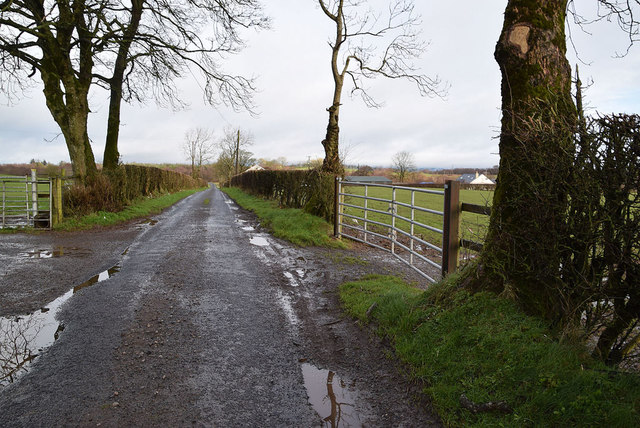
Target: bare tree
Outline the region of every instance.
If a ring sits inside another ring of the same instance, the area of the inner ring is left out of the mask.
[[[220,59],[226,54],[238,52],[242,45],[239,30],[251,27],[266,27],[269,23],[263,16],[258,0],[179,0],[168,2],[161,0],[134,0],[130,3],[107,0],[0,0],[0,89],[11,99],[28,88],[36,74],[42,79],[47,106],[65,139],[76,177],[83,180],[97,172],[87,130],[87,120],[90,109],[88,95],[90,88],[96,84],[111,92],[105,161],[107,168],[118,164],[117,144],[121,101],[143,101],[153,96],[160,104],[182,105],[173,81],[192,70],[201,72],[204,99],[212,104],[222,101],[236,108],[251,108],[251,94],[254,89],[254,80],[224,73],[219,66]]]
[[[242,173],[252,165],[255,161],[253,154],[246,149],[253,144],[253,136],[250,132],[235,128],[230,127],[225,129],[224,134],[218,144],[220,152],[216,165],[217,167],[219,178],[224,181],[229,181],[235,175]]]
[[[393,163],[393,167],[397,177],[400,182],[404,182],[407,177],[409,173],[415,170],[415,166],[414,157],[410,152],[402,151],[395,154],[392,159]]]
[[[125,28],[111,46],[111,51],[102,64],[112,65],[109,61],[114,57],[111,76],[96,75],[110,91],[111,95],[104,161],[105,168],[114,167],[118,159],[117,147],[120,119],[120,102],[143,101],[152,96],[158,103],[179,107],[184,104],[173,82],[191,71],[198,72],[202,80],[204,101],[214,106],[221,102],[237,110],[247,110],[253,114],[252,96],[255,89],[254,79],[225,73],[220,67],[220,60],[230,54],[238,53],[244,45],[240,31],[247,28],[267,28],[270,22],[262,13],[262,8],[258,0],[205,0],[197,2],[186,0],[168,2],[161,0],[134,0],[128,8],[109,14],[109,20]]]
[[[187,131],[185,135],[185,139],[183,145],[183,150],[187,158],[191,163],[191,174],[193,178],[200,178],[200,173],[202,165],[212,159],[215,150],[215,146],[212,140],[213,136],[212,132],[203,128],[194,128]]]
[[[328,109],[329,119],[325,138],[322,142],[325,152],[322,169],[327,173],[342,174],[343,170],[339,155],[339,114],[343,88],[346,78],[351,84],[351,94],[359,94],[367,106],[378,107],[379,105],[363,86],[364,80],[380,76],[392,79],[405,79],[413,82],[422,96],[440,95],[438,78],[431,78],[419,73],[412,61],[420,57],[426,47],[420,36],[421,17],[414,12],[413,0],[391,0],[386,16],[367,8],[367,2],[362,0],[317,0],[324,15],[335,23],[336,34],[334,39],[329,42],[331,49],[331,66],[334,83],[332,102]]]

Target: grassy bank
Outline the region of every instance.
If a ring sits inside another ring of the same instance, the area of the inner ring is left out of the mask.
[[[309,214],[299,209],[281,209],[276,202],[255,197],[248,194],[236,188],[223,188],[222,190],[241,206],[246,209],[254,212],[261,220],[262,225],[269,228],[274,236],[287,240],[299,246],[321,246],[333,248],[346,248],[346,243],[333,239],[329,235],[331,227],[324,219]]]
[[[65,218],[60,225],[55,226],[54,230],[69,230],[86,229],[98,226],[109,226],[114,225],[138,218],[141,218],[160,213],[164,209],[189,196],[204,189],[204,188],[181,191],[152,198],[140,198],[120,212],[110,212],[102,211],[75,218]]]
[[[384,276],[369,276],[360,281],[343,284],[339,292],[347,313],[365,322],[375,323],[380,334],[390,339],[395,347],[397,356],[411,367],[412,374],[426,385],[425,392],[432,397],[436,409],[448,426],[599,426],[622,427],[637,426],[640,422],[640,376],[612,371],[590,357],[581,344],[560,343],[542,321],[525,315],[510,301],[490,293],[471,294],[455,286],[455,276],[422,292],[394,277]],[[460,403],[463,393],[473,404],[504,402],[493,411],[474,413],[468,401],[466,407]]]

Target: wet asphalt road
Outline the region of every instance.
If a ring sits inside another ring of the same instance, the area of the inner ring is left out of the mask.
[[[236,223],[232,208],[218,190],[210,189],[181,202],[162,215],[158,223],[141,234],[122,259],[120,272],[109,279],[74,296],[58,315],[67,327],[58,341],[37,359],[30,372],[19,381],[0,392],[0,426],[58,426],[68,424],[92,424],[91,414],[98,408],[113,407],[115,412],[125,405],[121,393],[110,399],[119,388],[115,373],[128,376],[114,359],[115,349],[136,319],[136,315],[154,296],[171,294],[169,303],[180,302],[191,309],[188,319],[182,321],[191,325],[196,340],[185,341],[182,356],[165,364],[173,379],[173,396],[183,397],[188,403],[177,401],[173,409],[173,423],[224,426],[313,426],[320,420],[308,403],[293,339],[291,325],[276,301],[278,297],[270,283],[270,274],[251,249],[250,236]],[[161,423],[153,413],[153,406],[135,416],[140,425]],[[183,375],[170,372],[175,363],[185,363]],[[145,363],[140,360],[138,368],[144,370]],[[173,286],[181,284],[179,291]]]
[[[26,292],[37,293],[43,276],[56,283],[73,277],[71,287],[116,264],[120,270],[108,279],[76,292],[59,310],[55,318],[66,326],[58,340],[41,354],[18,381],[0,389],[0,427],[101,426],[261,426],[278,427],[349,426],[441,426],[429,405],[415,394],[422,387],[402,378],[379,344],[341,312],[335,289],[341,283],[369,273],[400,272],[398,265],[387,266],[384,261],[353,263],[352,253],[294,248],[261,231],[253,216],[241,210],[215,187],[183,200],[145,225],[70,236],[45,235],[36,237],[14,235],[0,244],[0,261],[17,260],[24,250],[51,240],[85,248],[86,258],[63,257],[17,263],[0,271],[0,292],[11,297],[11,305],[0,306],[0,315],[23,309]],[[33,282],[30,287],[18,287],[21,277]],[[86,237],[97,242],[75,242]],[[45,305],[32,299],[29,305]],[[71,272],[55,273],[61,267]]]

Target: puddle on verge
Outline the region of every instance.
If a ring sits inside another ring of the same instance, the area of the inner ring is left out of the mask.
[[[29,363],[57,340],[60,332],[64,330],[64,324],[56,322],[55,316],[60,307],[77,292],[82,289],[106,280],[120,271],[120,263],[74,287],[39,310],[29,315],[8,318],[0,317],[0,381],[0,387],[16,381],[19,376],[27,372]]]
[[[355,399],[357,395],[355,388],[355,382],[348,384],[333,372],[325,369],[319,369],[312,365],[304,362],[301,366],[305,387],[307,391],[309,402],[322,419],[323,426],[332,428],[343,427],[362,427],[362,422],[355,406]]]
[[[263,246],[268,246],[270,245],[266,238],[260,237],[255,236],[250,239],[250,243],[253,245],[260,246],[265,247]]]
[[[284,275],[289,281],[289,284],[293,287],[298,287],[299,285],[299,284],[292,273],[286,271],[285,270]]]
[[[300,323],[299,319],[295,313],[290,296],[284,294],[281,290],[277,290],[277,299],[279,304],[283,310],[288,320],[292,327],[297,327]]]

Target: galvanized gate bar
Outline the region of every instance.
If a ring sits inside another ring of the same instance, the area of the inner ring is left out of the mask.
[[[335,219],[334,232],[337,237],[344,236],[354,240],[388,252],[415,270],[430,281],[435,283],[435,280],[415,264],[416,259],[426,263],[430,266],[440,270],[443,269],[441,265],[416,251],[415,244],[419,243],[442,254],[445,250],[415,235],[415,226],[443,235],[445,230],[424,224],[416,220],[416,211],[445,217],[445,210],[437,211],[416,205],[415,193],[423,193],[444,196],[446,192],[440,191],[398,186],[355,182],[344,182],[336,178]],[[391,199],[369,196],[369,187],[391,189]],[[343,191],[343,185],[364,187],[364,196]],[[397,200],[397,189],[410,192],[411,200],[409,204]],[[390,224],[370,219],[368,213],[375,213],[390,217]],[[390,208],[386,211],[369,207],[369,201],[388,203]],[[390,248],[386,248],[369,240],[369,236],[377,237],[390,243]],[[369,229],[369,224],[376,225],[389,230],[388,236]],[[344,196],[365,201],[363,206],[344,202]],[[351,208],[364,211],[362,217],[344,212],[343,208]],[[344,222],[344,217],[364,222],[361,228]],[[410,224],[410,231],[406,232],[397,226],[397,221],[402,221]],[[343,228],[363,233],[363,239],[343,232]],[[398,213],[399,207],[409,208],[410,212],[409,218]],[[398,240],[398,232],[409,239],[408,246]],[[409,260],[404,259],[396,249],[404,250],[409,253]]]

